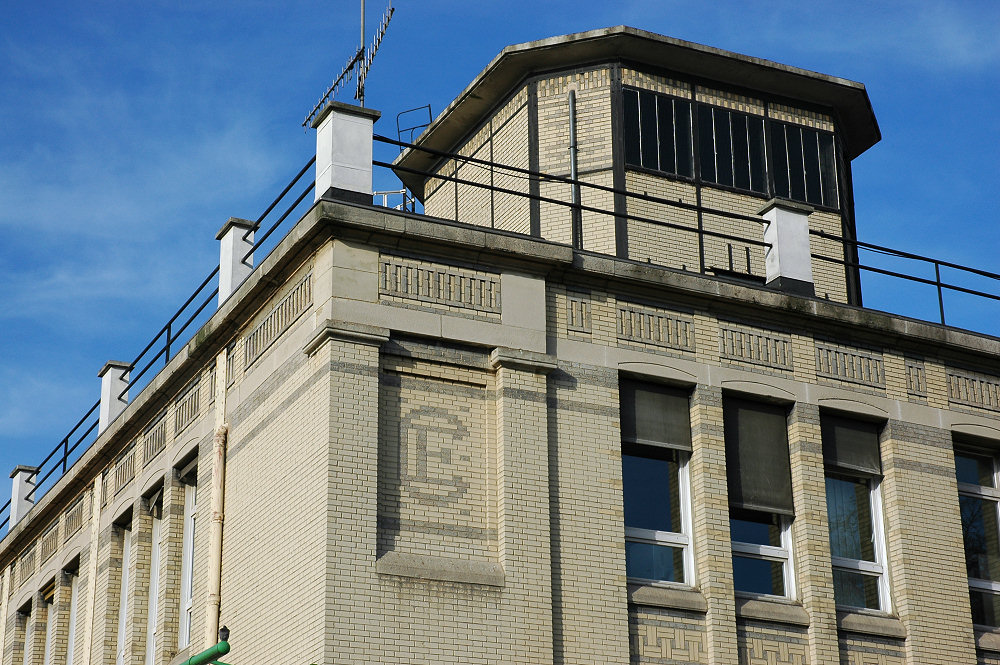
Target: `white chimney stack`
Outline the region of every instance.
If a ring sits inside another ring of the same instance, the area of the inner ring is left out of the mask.
[[[373,124],[381,116],[380,111],[333,101],[329,103],[315,118],[311,125],[316,131],[316,173],[315,200],[327,197],[358,203],[372,204],[373,138]]]
[[[220,307],[225,301],[253,271],[253,256],[251,250],[253,246],[255,223],[248,220],[237,218],[230,218],[217,234],[217,238],[220,242],[220,262],[218,304]]]
[[[34,489],[38,468],[24,465],[18,465],[9,476],[13,479],[8,526],[8,531],[12,530],[18,521],[34,506],[35,496],[28,497],[29,493]]]
[[[805,204],[784,200],[772,199],[757,213],[765,219],[764,241],[770,244],[765,253],[766,284],[773,288],[800,295],[815,295],[812,268],[808,218],[814,207]]]
[[[99,422],[98,433],[103,432],[110,423],[124,410],[128,403],[128,396],[127,392],[129,379],[130,364],[119,361],[109,360],[100,371],[98,375],[101,380],[101,395],[99,411]]]

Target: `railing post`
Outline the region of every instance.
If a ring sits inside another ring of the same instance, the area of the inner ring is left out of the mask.
[[[111,360],[103,366],[98,375],[101,380],[101,395],[99,411],[99,417],[98,434],[104,431],[108,425],[124,410],[128,403],[127,391],[131,366],[127,363]]]
[[[805,204],[784,200],[772,199],[757,213],[765,220],[764,233],[764,241],[769,244],[765,255],[766,285],[776,289],[800,295],[816,295],[813,280],[808,220],[809,214],[814,211],[813,207]]]
[[[316,117],[311,125],[316,131],[316,170],[315,201],[324,198],[333,198],[355,203],[372,204],[373,180],[373,124],[381,116],[380,111],[332,101]]]
[[[225,301],[247,277],[253,271],[253,256],[251,252],[254,241],[254,231],[256,226],[254,222],[238,218],[229,218],[217,234],[217,238],[220,242],[220,259],[218,305],[221,306]]]
[[[935,272],[935,279],[939,305],[941,324],[945,326],[945,314],[943,298],[943,292],[940,271],[940,264],[936,261],[934,262]]]
[[[25,465],[17,465],[9,476],[13,479],[8,526],[8,531],[14,528],[15,524],[29,511],[34,504],[34,497],[28,497],[35,487],[35,482],[39,468]]]

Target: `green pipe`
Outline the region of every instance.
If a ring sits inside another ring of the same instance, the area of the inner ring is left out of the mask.
[[[181,665],[206,665],[214,661],[218,658],[226,654],[230,651],[230,644],[226,641],[220,641],[220,642],[206,650],[193,656],[182,663]]]

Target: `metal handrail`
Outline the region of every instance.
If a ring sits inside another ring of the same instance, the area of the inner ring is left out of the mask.
[[[126,382],[126,386],[117,396],[119,400],[129,392],[159,359],[163,358],[165,367],[171,356],[171,346],[176,343],[188,328],[218,295],[218,287],[214,288],[183,321],[179,328],[175,325],[204,292],[212,281],[219,273],[219,267],[215,266],[194,291],[153,336],[122,373],[121,378],[132,371],[146,358],[144,366]],[[46,456],[38,466],[35,485],[26,495],[27,500],[37,500],[36,494],[44,494],[43,484],[59,471],[60,476],[68,471],[71,457],[98,426],[100,419],[94,418],[88,423],[100,406],[98,400]],[[244,261],[272,235],[315,186],[312,182],[254,244]],[[282,201],[291,190],[316,162],[314,155],[257,219],[254,228],[258,228],[263,221]],[[0,529],[9,523],[11,503],[9,499],[0,509]],[[84,425],[88,425],[71,446],[71,440]],[[152,357],[145,358],[155,348],[159,348]],[[42,470],[55,459],[47,470]]]

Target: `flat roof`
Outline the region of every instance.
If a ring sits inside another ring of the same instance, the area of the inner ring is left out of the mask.
[[[464,137],[475,128],[526,78],[535,73],[564,69],[602,61],[623,60],[670,70],[676,72],[831,108],[839,119],[839,129],[849,159],[855,158],[880,140],[881,134],[865,87],[861,83],[624,26],[618,26],[513,45],[504,48],[432,123],[417,140],[415,144],[442,151],[453,151]],[[439,158],[423,151],[407,149],[393,163],[421,171],[430,171]],[[396,171],[411,190],[422,195],[425,176]]]

